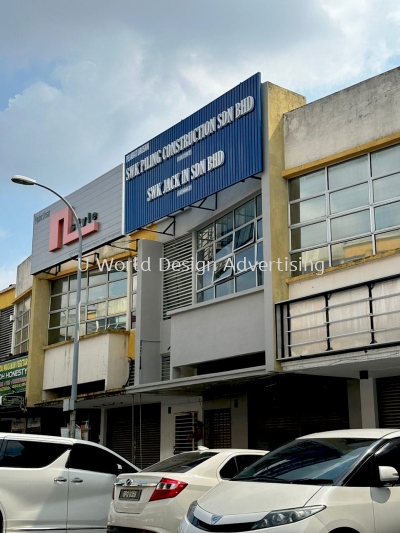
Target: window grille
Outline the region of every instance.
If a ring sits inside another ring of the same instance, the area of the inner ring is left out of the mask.
[[[165,381],[170,380],[170,354],[163,354],[161,357],[161,381]]]
[[[0,358],[7,357],[10,355],[12,342],[12,329],[13,323],[9,320],[13,313],[13,306],[5,308],[0,311]],[[27,351],[27,348],[23,351]]]
[[[198,412],[188,412],[186,413],[180,413],[175,415],[175,438],[174,453],[176,454],[190,451],[197,450],[197,441],[193,437],[195,426],[198,420]]]

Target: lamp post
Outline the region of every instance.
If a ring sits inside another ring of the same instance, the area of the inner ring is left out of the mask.
[[[82,233],[78,217],[74,209],[68,201],[62,196],[51,188],[41,184],[31,178],[19,175],[14,175],[11,179],[12,182],[23,185],[36,185],[45,189],[53,193],[68,206],[71,212],[78,232],[78,263],[77,276],[76,299],[75,315],[74,334],[73,363],[72,368],[72,379],[71,394],[69,402],[69,436],[75,439],[76,415],[76,411],[75,406],[77,398],[78,371],[79,351],[79,330],[80,318],[81,296],[81,278],[82,256]]]

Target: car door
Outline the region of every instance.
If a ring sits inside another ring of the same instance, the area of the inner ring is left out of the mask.
[[[0,500],[6,519],[7,530],[20,530],[25,529],[66,531],[68,490],[68,471],[66,467],[70,447],[66,444],[27,440],[26,441],[21,435],[4,439],[0,452]]]
[[[69,472],[69,487],[68,508],[67,529],[97,528],[102,529],[106,526],[108,510],[112,495],[113,486],[118,472],[117,465],[123,463],[117,456],[98,446],[88,443],[75,443],[72,448],[68,464]]]
[[[398,533],[400,521],[400,478],[395,486],[376,486],[371,488],[371,496],[373,503],[375,522],[375,533]],[[400,476],[400,439],[393,439],[375,453],[374,478],[378,481],[378,474],[377,470],[378,466],[389,466],[395,468]],[[380,485],[377,481],[376,485]]]

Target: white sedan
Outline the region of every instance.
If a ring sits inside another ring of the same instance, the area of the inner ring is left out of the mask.
[[[237,449],[202,449],[197,451],[178,454],[149,467],[138,473],[122,474],[117,479],[109,512],[107,529],[108,533],[128,533],[135,530],[157,533],[176,533],[181,519],[187,511],[190,504],[220,482],[232,478],[267,453],[261,450]]]

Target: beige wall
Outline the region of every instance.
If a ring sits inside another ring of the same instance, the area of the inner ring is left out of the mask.
[[[1,291],[0,292],[0,310],[9,307],[13,304],[15,297],[15,285],[13,285]]]

